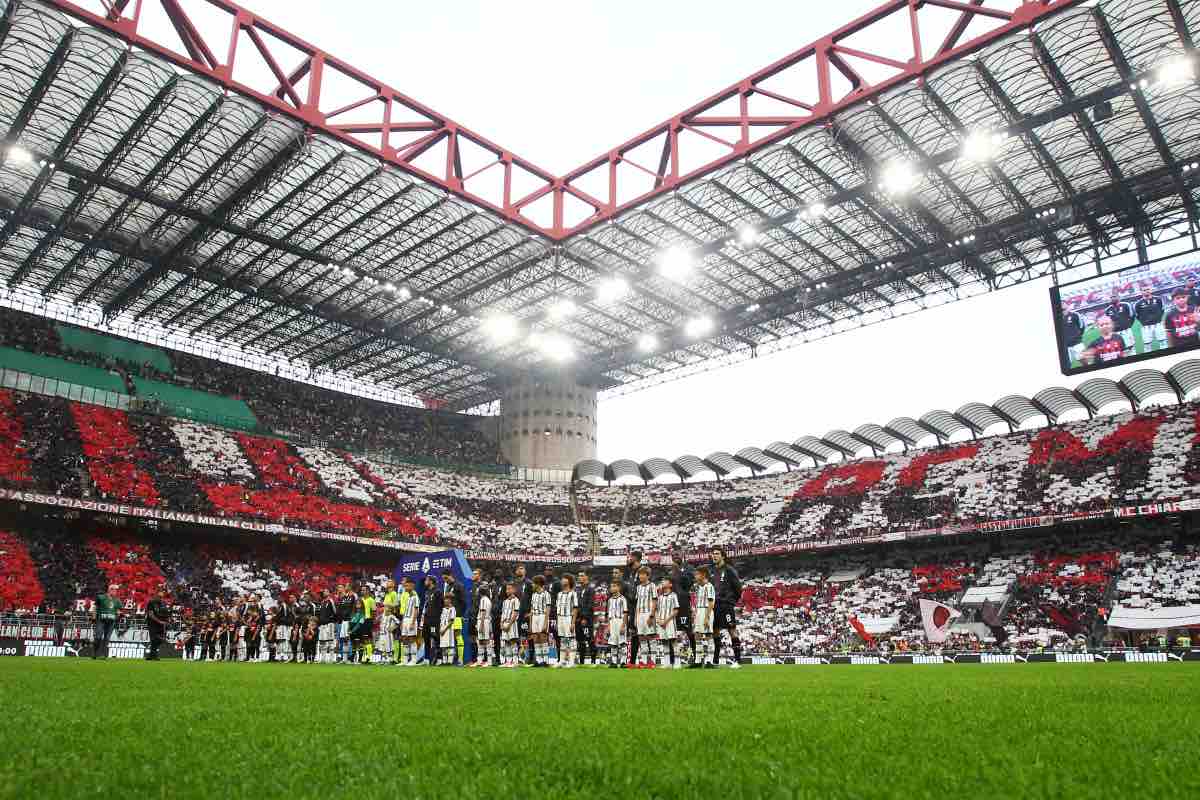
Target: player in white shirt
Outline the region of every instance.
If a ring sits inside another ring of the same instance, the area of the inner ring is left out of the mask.
[[[561,590],[556,599],[556,605],[557,629],[559,633],[559,655],[556,667],[570,668],[575,666],[576,646],[575,632],[578,615],[578,598],[574,590],[574,577],[566,573],[561,580]]]
[[[438,628],[439,632],[439,643],[443,653],[450,653],[457,645],[454,624],[456,617],[456,610],[453,603],[448,600],[443,605]],[[452,662],[442,661],[444,665]]]
[[[505,598],[501,607],[500,630],[499,634],[502,642],[502,666],[508,668],[515,668],[518,654],[520,638],[519,622],[520,612],[520,599],[517,595],[515,585],[509,582],[505,587]]]
[[[676,661],[675,647],[678,636],[676,626],[676,618],[678,614],[678,600],[674,592],[671,579],[665,577],[660,586],[660,595],[657,602],[656,613],[657,640],[656,645],[658,663],[663,666],[668,666],[668,662],[664,657],[664,650],[669,658],[669,666],[674,669],[681,669],[683,665]]]
[[[534,645],[535,662],[529,666],[539,667],[548,667],[549,645],[549,615],[551,611],[551,597],[545,586],[545,580],[543,576],[539,575],[533,578],[533,590],[530,607],[530,636]]]
[[[657,634],[657,626],[655,617],[659,596],[658,587],[651,582],[649,568],[642,566],[638,572],[638,583],[636,587],[636,607],[635,616],[636,632],[640,642],[638,650],[638,663],[632,666],[635,668],[650,669],[654,668],[654,639]]]
[[[402,658],[401,664],[405,666],[412,666],[416,661],[419,649],[418,640],[420,630],[421,600],[415,589],[415,583],[411,577],[406,577],[403,584],[404,590],[400,598],[400,612],[401,616],[400,631],[400,643]]]
[[[713,623],[715,615],[715,587],[710,583],[708,567],[701,567],[696,570],[696,582],[693,617],[693,630],[696,641],[697,652],[694,666],[700,666],[711,663],[713,654]]]
[[[377,637],[377,651],[381,658],[382,663],[386,665],[392,661],[393,649],[399,644],[395,641],[394,632],[399,628],[399,620],[394,614],[391,607],[386,607],[384,613],[379,622],[379,627]]]
[[[610,586],[606,611],[608,630],[608,656],[610,668],[625,667],[627,660],[625,649],[627,639],[628,609],[626,600],[621,591],[622,587],[620,581],[614,580]]]
[[[476,620],[476,639],[475,643],[477,656],[476,662],[471,666],[484,667],[489,667],[489,660],[488,656],[492,648],[492,634],[491,613],[492,605],[489,588],[485,586],[481,588],[478,599],[478,604]]]

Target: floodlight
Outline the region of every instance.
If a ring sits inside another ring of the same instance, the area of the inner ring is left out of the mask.
[[[1004,133],[985,131],[976,131],[967,136],[963,141],[962,154],[965,159],[979,163],[989,161],[994,158],[1007,138]]]
[[[650,352],[656,350],[658,346],[658,340],[654,335],[646,333],[640,336],[638,340],[638,349],[643,352]]]
[[[576,306],[574,302],[568,298],[562,298],[551,305],[547,311],[547,314],[550,319],[556,321],[562,320],[574,314],[576,310]]]
[[[574,353],[569,343],[561,336],[552,335],[543,337],[540,348],[541,352],[550,359],[557,362],[569,361],[574,357]]]
[[[8,155],[9,160],[15,164],[30,164],[33,160],[32,154],[24,148],[17,145],[9,146]]]
[[[691,254],[681,248],[672,248],[664,253],[660,261],[660,270],[664,276],[677,280],[682,278],[692,270],[693,266]]]
[[[626,281],[620,277],[614,277],[601,281],[597,288],[597,299],[602,304],[610,304],[619,300],[628,293],[629,287]]]
[[[746,226],[740,230],[738,237],[740,243],[744,246],[751,246],[756,242],[759,234],[757,230],[751,226]]]
[[[881,187],[886,191],[892,194],[901,195],[906,193],[915,187],[920,181],[920,175],[909,164],[902,162],[896,162],[885,168],[881,176]]]
[[[1195,80],[1195,72],[1192,60],[1184,56],[1180,56],[1165,63],[1158,68],[1156,76],[1158,84],[1169,87],[1179,86]]]
[[[518,336],[518,325],[516,319],[510,315],[503,313],[497,313],[485,319],[482,324],[483,331],[497,344],[505,344]]]
[[[687,322],[685,329],[689,337],[696,338],[702,336],[710,332],[713,326],[712,320],[706,317],[697,317]]]

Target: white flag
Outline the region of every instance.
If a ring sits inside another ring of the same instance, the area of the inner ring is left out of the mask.
[[[931,643],[941,643],[945,641],[949,634],[950,627],[954,619],[958,618],[961,614],[958,610],[938,602],[926,599],[919,599],[922,620],[927,640]]]

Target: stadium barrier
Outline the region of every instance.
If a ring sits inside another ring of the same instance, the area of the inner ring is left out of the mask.
[[[1177,649],[1167,651],[1097,650],[1078,652],[961,653],[939,654],[868,655],[864,654],[752,656],[743,658],[741,663],[748,665],[798,665],[821,666],[846,665],[862,666],[982,664],[1071,663],[1169,663],[1200,660],[1200,647],[1183,650]]]

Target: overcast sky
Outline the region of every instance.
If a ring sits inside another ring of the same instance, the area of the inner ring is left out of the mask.
[[[838,2],[738,2],[645,0],[398,3],[391,0],[245,0],[246,6],[431,107],[559,175],[878,5],[879,0],[842,0]],[[1076,385],[1083,377],[1065,378],[1058,371],[1046,282],[1040,282],[928,311],[601,403],[599,458],[698,455],[756,445],[922,413],[936,407],[952,409],[972,399],[990,403],[1010,392],[1030,394],[1051,384]],[[1106,373],[1118,378],[1133,367],[1119,367]],[[1174,359],[1161,359],[1152,365],[1165,369]],[[1015,3],[996,0],[994,7],[1011,7]]]

